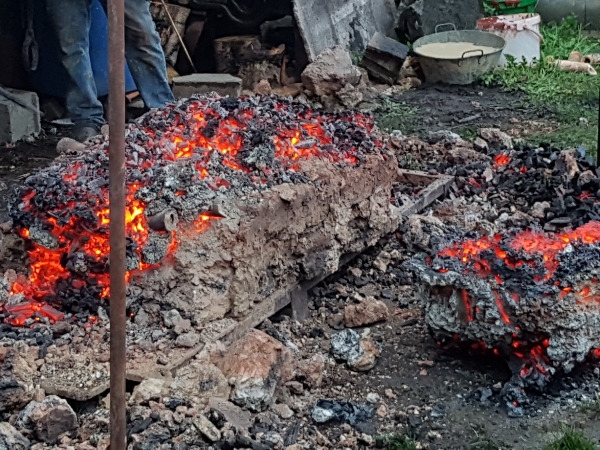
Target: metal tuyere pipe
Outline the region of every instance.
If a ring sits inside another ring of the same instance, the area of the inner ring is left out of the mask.
[[[126,282],[125,278],[126,268],[125,212],[126,204],[125,177],[125,45],[124,18],[124,0],[107,0],[108,22],[109,70],[109,105],[108,109],[109,127],[109,195],[110,217],[110,387],[110,450],[126,450],[126,414],[125,391],[126,363]]]

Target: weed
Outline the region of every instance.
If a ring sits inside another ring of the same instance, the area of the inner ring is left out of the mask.
[[[475,436],[473,440],[469,444],[470,450],[503,450],[509,448],[505,444],[497,442],[487,437],[483,428],[480,427],[476,428],[472,428]]]
[[[383,439],[384,447],[387,450],[417,450],[417,444],[415,440],[411,437],[405,434],[396,433],[394,434],[385,436]]]
[[[569,17],[560,24],[549,24],[541,26],[541,33],[544,38],[541,48],[541,60],[535,64],[530,66],[518,61],[509,61],[506,68],[491,72],[482,77],[481,82],[487,86],[500,86],[509,91],[523,91],[534,105],[544,105],[554,111],[560,123],[556,132],[546,138],[561,145],[584,145],[591,149],[596,149],[597,128],[593,126],[581,127],[579,123],[597,124],[598,95],[600,84],[599,78],[582,73],[565,72],[557,68],[547,58],[551,56],[555,59],[567,59],[570,52],[576,50],[584,54],[600,51],[600,41],[584,36],[582,26],[578,24],[574,17]]]
[[[581,411],[589,415],[591,419],[595,419],[600,418],[600,394],[596,393],[594,399],[588,402],[584,403],[581,407]]]
[[[571,429],[567,429],[563,432],[562,436],[547,446],[544,450],[598,450],[598,447],[580,431]]]
[[[395,101],[390,99],[385,99],[375,112],[376,119],[379,127],[386,132],[390,132],[394,130],[402,130],[403,133],[407,134],[411,134],[414,130],[415,117],[417,109],[408,105],[404,102]]]

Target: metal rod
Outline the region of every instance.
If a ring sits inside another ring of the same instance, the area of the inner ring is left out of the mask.
[[[126,418],[125,387],[126,365],[126,283],[125,279],[126,267],[125,213],[126,203],[125,178],[125,44],[124,17],[124,0],[108,0],[107,5],[108,18],[109,74],[109,105],[108,109],[109,127],[109,195],[110,217],[110,372],[110,450],[126,450]]]
[[[164,8],[166,14],[177,36],[179,41],[194,72],[197,72],[197,70],[190,55],[188,50],[178,29],[173,18],[172,17],[164,0],[160,0]]]
[[[597,127],[598,125],[597,134],[597,139],[596,160],[596,167],[600,166],[600,89],[599,87],[598,104],[598,122]]]

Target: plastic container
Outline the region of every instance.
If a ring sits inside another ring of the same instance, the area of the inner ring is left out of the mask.
[[[486,4],[495,9],[497,14],[502,15],[509,14],[532,13],[535,11],[537,4],[539,0],[483,0]]]
[[[492,33],[504,38],[507,44],[504,50],[499,65],[506,65],[507,60],[505,55],[510,55],[518,62],[526,61],[529,65],[535,60],[540,60],[540,45],[543,40],[540,30],[541,18],[539,14],[516,14],[512,15],[490,17],[478,20],[477,25],[477,29],[483,31]]]

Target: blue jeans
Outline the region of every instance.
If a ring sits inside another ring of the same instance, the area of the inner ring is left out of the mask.
[[[89,53],[89,34],[91,18],[91,0],[46,0],[46,9],[58,38],[62,63],[67,73],[69,86],[66,98],[66,104],[71,120],[77,125],[92,125],[101,126],[104,122],[102,103],[98,100]],[[125,39],[126,59],[134,81],[146,106],[150,108],[161,107],[174,99],[168,83],[165,57],[161,47],[161,42],[150,13],[148,0],[125,0]],[[106,11],[106,0],[100,0]]]

